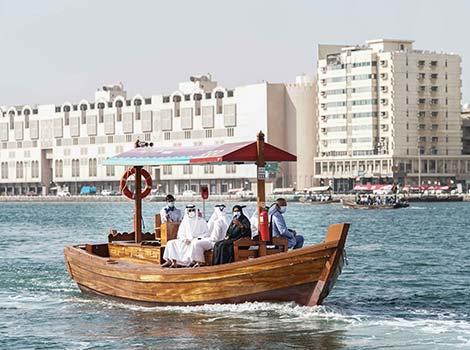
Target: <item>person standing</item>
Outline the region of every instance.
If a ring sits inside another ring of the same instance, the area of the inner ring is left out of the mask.
[[[210,235],[209,237],[199,237],[191,242],[190,254],[192,261],[190,266],[194,267],[198,267],[202,264],[206,263],[204,253],[207,250],[213,249],[214,245],[218,242],[224,239],[225,233],[226,233],[230,223],[230,221],[226,214],[225,210],[226,206],[223,204],[219,204],[214,207],[214,212],[209,220],[208,224]]]
[[[249,219],[243,214],[242,207],[239,205],[235,205],[232,210],[233,218],[227,230],[226,234],[225,239],[216,243],[214,247],[213,265],[228,263],[234,261],[234,257],[233,242],[243,237],[251,237],[251,224]]]
[[[191,261],[190,250],[192,241],[199,238],[209,237],[209,231],[208,226],[204,219],[200,218],[197,214],[197,210],[195,205],[188,205],[186,208],[184,217],[178,229],[177,238],[167,242],[163,257],[165,262],[161,267],[167,267],[188,266]]]
[[[162,223],[167,222],[177,222],[182,220],[181,210],[177,209],[175,206],[175,199],[173,195],[169,194],[166,197],[166,206],[162,208],[160,212],[161,220]]]
[[[297,235],[295,230],[288,229],[285,220],[283,216],[286,212],[287,208],[287,201],[283,198],[278,198],[275,203],[271,208],[269,212],[270,221],[272,226],[272,231],[273,237],[282,237],[288,240],[288,248],[297,249],[303,247],[304,239],[302,235]]]

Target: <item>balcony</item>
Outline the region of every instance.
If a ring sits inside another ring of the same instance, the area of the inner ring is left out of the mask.
[[[438,74],[437,73],[433,73],[430,75],[430,79],[432,80],[436,80],[438,78]]]
[[[424,68],[425,64],[425,61],[423,60],[419,60],[417,63],[418,68]]]
[[[417,79],[420,81],[421,81],[425,79],[425,73],[420,73],[417,75]]]
[[[380,99],[380,103],[383,105],[387,105],[388,103],[388,99],[387,99],[383,98],[385,99]]]
[[[380,76],[381,79],[386,80],[388,79],[388,74],[386,73],[381,73]]]
[[[384,93],[388,92],[388,87],[386,86],[381,86],[381,92],[385,92]]]
[[[381,59],[380,64],[382,67],[387,67],[388,64],[386,60],[382,60]]]
[[[419,111],[417,114],[418,118],[422,118],[426,116],[426,112],[424,111]]]
[[[432,69],[437,68],[438,65],[438,61],[431,61],[430,64],[430,66]]]

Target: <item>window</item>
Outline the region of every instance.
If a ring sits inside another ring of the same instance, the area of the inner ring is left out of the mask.
[[[170,101],[170,96],[163,96],[162,98],[162,102],[165,103],[169,103]]]
[[[191,97],[190,94],[185,94],[184,97],[185,102],[186,101],[190,101]]]
[[[227,128],[227,136],[232,137],[234,136],[234,128]]]
[[[212,138],[213,136],[213,130],[211,129],[206,129],[205,132],[205,137],[208,138]]]
[[[79,177],[80,175],[80,164],[79,159],[72,159],[71,165],[72,171],[72,177]]]
[[[97,175],[97,159],[95,158],[91,158],[93,159],[89,159],[89,176],[92,177],[96,177]]]
[[[163,165],[163,175],[171,175],[172,173],[172,166],[170,165]]]
[[[204,173],[207,174],[213,174],[214,172],[214,165],[212,164],[208,164],[204,165]]]
[[[205,99],[211,99],[212,94],[210,92],[206,92],[208,93],[205,93]]]
[[[144,100],[146,105],[151,104],[151,98],[145,98],[145,100]]]
[[[183,174],[188,175],[188,174],[192,174],[192,165],[183,165]]]
[[[78,138],[73,138],[72,141],[73,146],[74,145],[78,145]]]
[[[227,93],[227,97],[233,97],[234,95],[234,91],[232,90],[228,90]]]
[[[21,161],[17,161],[16,164],[16,178],[19,179],[23,178],[24,174],[24,163]]]
[[[191,139],[191,131],[189,130],[185,131],[184,132],[184,138],[187,139]]]
[[[62,178],[63,176],[63,160],[55,160],[55,177],[58,178]]]
[[[111,144],[112,142],[113,144],[113,138],[114,140],[113,136],[108,136],[107,140],[108,138],[107,142]]]
[[[170,140],[171,138],[171,133],[169,132],[165,132],[164,135],[164,140]]]
[[[234,164],[227,164],[226,167],[226,174],[235,174],[236,172],[236,165]]]
[[[91,144],[95,144],[96,142],[96,138],[93,136],[92,135],[89,139],[89,143]]]
[[[125,135],[126,139],[126,142],[132,142],[132,135]]]
[[[1,165],[1,178],[4,179],[8,179],[8,162],[2,162]]]
[[[151,134],[149,133],[145,133],[144,136],[144,140],[147,141],[151,141]]]
[[[111,177],[111,176],[115,176],[115,166],[113,166],[107,165],[106,168],[106,176]]]

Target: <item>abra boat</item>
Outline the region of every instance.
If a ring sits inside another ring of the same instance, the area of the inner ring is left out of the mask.
[[[397,203],[391,204],[359,204],[354,201],[350,200],[342,199],[342,204],[344,208],[359,209],[371,210],[376,209],[396,209],[405,208],[409,207],[409,203],[405,201],[398,201]]]
[[[344,261],[344,249],[349,227],[347,223],[336,224],[329,227],[324,242],[292,251],[287,251],[287,240],[276,238],[266,241],[243,238],[234,243],[235,262],[222,265],[193,268],[164,269],[160,266],[166,242],[176,236],[178,223],[160,223],[156,214],[155,232],[142,233],[141,216],[142,194],[148,193],[151,184],[142,166],[165,164],[197,164],[238,162],[256,163],[258,168],[257,186],[258,190],[257,196],[259,213],[265,208],[264,161],[296,161],[295,156],[264,142],[264,135],[260,132],[257,141],[209,146],[166,148],[139,147],[106,160],[104,164],[133,166],[130,172],[136,176],[135,191],[129,195],[135,199],[134,231],[129,233],[112,230],[108,236],[108,242],[100,244],[80,244],[66,247],[64,253],[66,266],[69,274],[83,292],[146,305],[194,305],[216,303],[236,303],[250,301],[292,301],[304,305],[320,305],[333,287],[342,269]],[[141,173],[145,173],[146,187],[142,192],[141,183]],[[207,252],[206,261],[210,261],[211,252]]]

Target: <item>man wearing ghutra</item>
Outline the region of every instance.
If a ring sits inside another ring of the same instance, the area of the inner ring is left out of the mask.
[[[226,215],[225,210],[226,206],[223,204],[219,204],[214,207],[214,212],[209,220],[208,225],[210,236],[208,237],[199,237],[191,242],[190,254],[192,261],[190,266],[197,267],[207,262],[205,260],[204,252],[213,248],[216,243],[224,239],[225,233],[226,233],[230,223],[229,219]]]
[[[233,242],[243,237],[251,237],[251,224],[248,218],[243,214],[242,207],[238,205],[235,205],[232,210],[233,215],[233,219],[230,224],[227,230],[226,235],[224,240],[216,243],[214,247],[213,265],[226,263],[234,261],[234,257]]]
[[[193,205],[186,206],[185,214],[178,230],[177,238],[167,242],[163,257],[166,262],[161,267],[167,267],[188,266],[191,261],[190,250],[192,241],[200,237],[209,237],[209,230],[207,224],[204,219],[198,216],[196,207]]]
[[[175,199],[172,194],[168,194],[166,197],[166,201],[167,205],[163,208],[161,209],[160,213],[161,221],[162,223],[167,222],[174,222],[181,221],[182,216],[181,214],[181,210],[177,209],[175,206]]]

